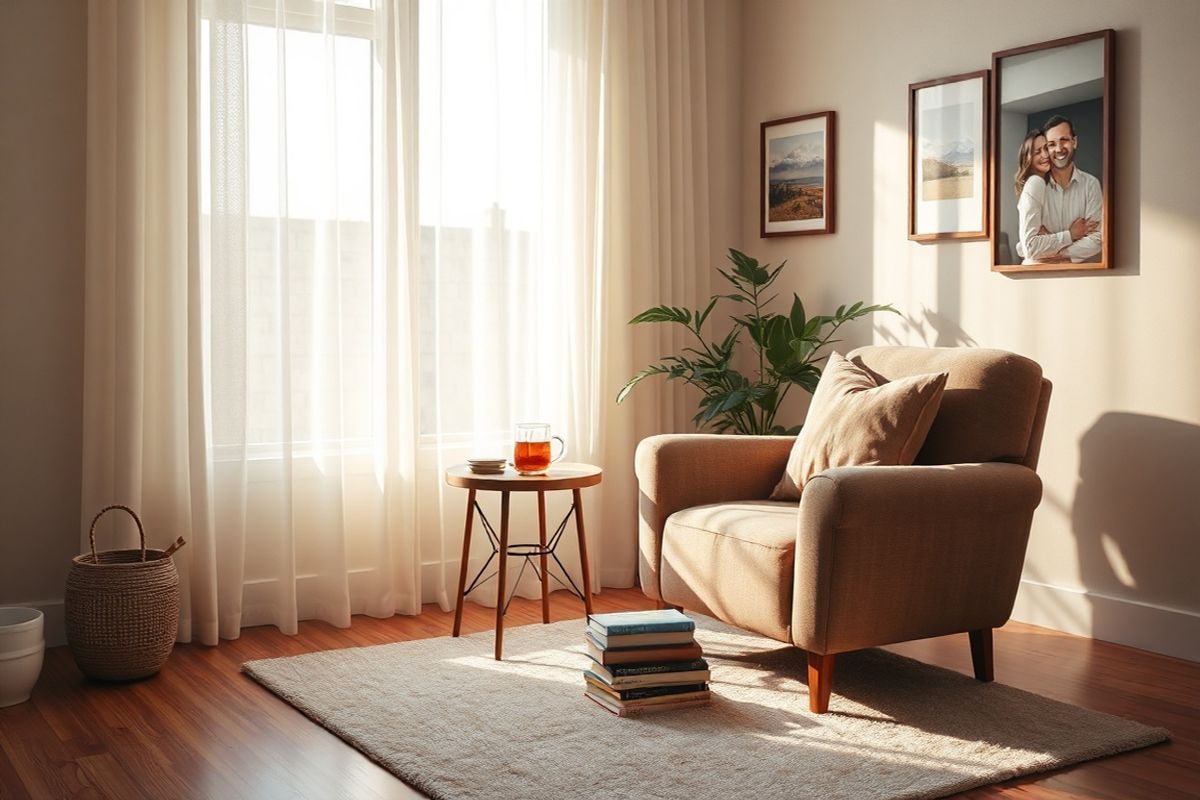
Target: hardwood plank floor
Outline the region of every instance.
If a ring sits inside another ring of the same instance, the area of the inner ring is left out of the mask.
[[[429,605],[419,617],[357,618],[345,631],[318,622],[302,623],[298,636],[287,636],[270,627],[247,629],[240,638],[214,648],[180,644],[163,672],[153,680],[113,685],[83,680],[65,647],[48,650],[42,676],[31,702],[0,710],[0,798],[219,798],[416,798],[420,795],[239,672],[241,663],[249,659],[449,635],[454,616]],[[1061,800],[1065,798],[1171,799],[1200,797],[1200,664],[1012,622],[994,634],[996,680],[1060,700],[1170,728],[1173,740],[1151,748],[967,792],[964,798]],[[964,634],[889,647],[896,652],[972,675],[968,637]],[[654,607],[637,589],[608,590],[595,597],[595,611],[633,610]],[[540,601],[515,598],[505,626],[541,623]],[[468,602],[463,617],[463,633],[492,630],[495,612]],[[582,618],[582,605],[560,590],[551,596],[551,620]]]

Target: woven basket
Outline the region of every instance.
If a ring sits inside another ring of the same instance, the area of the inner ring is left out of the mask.
[[[170,654],[177,635],[179,612],[178,575],[169,551],[146,549],[144,529],[138,516],[129,507],[114,505],[103,509],[93,519],[89,533],[91,552],[74,558],[66,583],[65,618],[68,644],[76,662],[84,675],[101,680],[128,680],[150,676],[158,672]],[[141,541],[141,549],[95,552],[95,527],[105,512],[120,509],[130,514],[137,525]]]

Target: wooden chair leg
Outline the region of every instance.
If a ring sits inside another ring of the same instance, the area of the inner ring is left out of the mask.
[[[981,682],[990,682],[994,680],[993,661],[993,643],[992,628],[969,631],[972,662],[976,679]]]
[[[809,651],[807,655],[808,677],[808,685],[810,697],[810,711],[816,714],[822,714],[827,712],[830,698],[835,654],[817,654]]]

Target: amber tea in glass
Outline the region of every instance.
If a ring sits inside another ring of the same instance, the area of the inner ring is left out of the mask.
[[[514,442],[513,466],[520,475],[537,475],[546,472],[551,463],[559,460],[565,455],[566,449],[565,443],[561,437],[551,435],[549,425],[544,423],[523,423],[516,426]],[[551,440],[557,440],[560,446],[560,451],[557,456],[552,456]]]

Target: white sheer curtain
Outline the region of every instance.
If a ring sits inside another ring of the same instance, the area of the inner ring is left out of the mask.
[[[265,622],[291,632],[308,617],[347,626],[351,614],[417,613],[422,601],[451,606],[466,494],[444,486],[441,469],[475,452],[505,451],[514,421],[547,421],[570,442],[569,458],[605,466],[605,484],[585,494],[595,585],[631,585],[636,569],[636,497],[631,453],[641,435],[687,428],[688,408],[678,396],[648,387],[619,409],[611,401],[626,377],[676,343],[669,332],[627,327],[635,311],[660,302],[695,303],[708,268],[703,3],[623,0],[358,0],[236,0],[130,5],[97,1],[90,6],[85,513],[117,499],[139,507],[157,546],[185,534],[183,638],[211,642]],[[568,536],[560,553],[578,583],[575,546]],[[530,536],[531,509],[513,504],[518,530]],[[550,496],[550,512],[565,512],[567,499]],[[494,603],[492,583],[472,599]],[[530,575],[520,593],[538,594]]]
[[[626,323],[638,310],[663,302],[695,304],[709,259],[704,2],[622,0],[421,0],[420,207],[423,283],[422,400],[422,429],[435,443],[439,463],[423,474],[439,476],[441,467],[474,453],[503,452],[513,421],[545,421],[568,441],[568,458],[605,467],[604,484],[585,493],[594,586],[632,586],[636,565],[636,486],[632,471],[633,450],[642,435],[687,428],[691,413],[682,395],[657,388],[618,408],[613,402],[617,390],[637,369],[681,343],[670,330],[632,329]],[[460,491],[440,487],[440,521],[425,530],[457,531],[465,502]],[[517,495],[512,505],[516,535],[536,540],[534,498]],[[558,554],[578,584],[578,550],[568,536]],[[549,493],[547,503],[552,522],[569,509],[569,493]],[[537,580],[527,571],[517,593],[537,597]],[[493,521],[498,519],[498,499],[482,493],[479,500]],[[476,537],[472,575],[491,551]],[[486,583],[472,598],[489,605],[495,602],[494,586]],[[450,561],[457,550],[453,537],[445,539]]]
[[[596,295],[594,185],[597,161],[601,23],[597,5],[579,2],[547,3],[542,0],[423,0],[420,5],[420,218],[424,275],[422,313],[422,399],[422,427],[433,458],[428,475],[467,456],[508,451],[514,421],[546,422],[568,442],[569,460],[597,463],[597,407],[603,400],[594,341]],[[461,530],[465,493],[438,485],[438,523],[427,530]],[[534,496],[516,495],[513,505],[514,532],[519,541],[537,540]],[[558,553],[579,584],[577,545],[566,536]],[[552,524],[569,509],[570,493],[550,493],[546,500]],[[484,492],[478,497],[487,515],[498,525],[498,495]],[[484,537],[477,537],[473,575],[491,552]],[[495,602],[494,584],[488,583],[472,598],[487,605]],[[589,491],[584,499],[594,520],[603,491]],[[530,597],[538,593],[532,572],[516,588]],[[452,562],[459,552],[449,540],[444,561]]]
[[[420,611],[416,514],[415,275],[403,179],[414,172],[411,115],[415,10],[406,2],[379,3],[375,9],[342,3],[208,0],[202,8],[200,55],[201,266],[209,282],[212,489],[220,634],[234,637],[241,626],[270,623],[292,633],[298,619],[317,618],[344,627],[354,612],[382,616]]]

